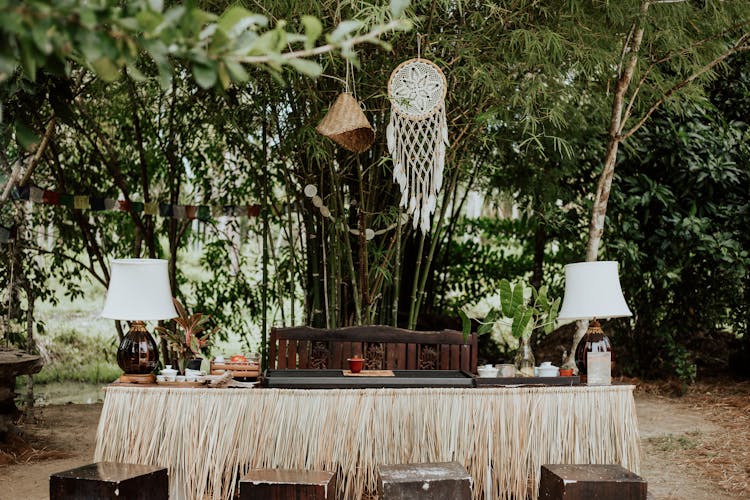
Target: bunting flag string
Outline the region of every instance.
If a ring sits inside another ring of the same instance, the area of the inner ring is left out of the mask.
[[[15,187],[11,195],[13,199],[48,205],[63,206],[77,210],[100,211],[121,211],[170,218],[205,221],[220,217],[238,217],[242,216],[260,217],[260,206],[256,204],[248,205],[183,205],[152,202],[139,202],[84,195],[74,195],[45,190],[35,186]],[[5,235],[0,233],[0,237]]]

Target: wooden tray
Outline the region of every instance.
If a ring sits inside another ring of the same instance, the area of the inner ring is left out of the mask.
[[[395,376],[392,370],[363,370],[357,373],[353,373],[349,370],[343,370],[343,376],[366,377],[381,377],[385,376],[387,377],[391,377]]]
[[[580,377],[576,376],[562,377],[564,376],[550,377],[481,377],[475,376],[474,380],[477,387],[502,386],[565,386],[580,385]]]
[[[209,384],[201,382],[162,382],[156,381],[156,385],[164,387],[172,387],[193,388],[208,387]]]
[[[260,368],[258,364],[250,362],[238,363],[227,362],[223,363],[217,363],[211,362],[210,367],[210,373],[213,375],[218,375],[227,371],[231,372],[233,377],[259,377],[260,373]]]

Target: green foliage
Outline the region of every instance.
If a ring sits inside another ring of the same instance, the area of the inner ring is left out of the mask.
[[[213,336],[219,329],[218,325],[207,330],[211,317],[200,312],[189,313],[179,300],[172,299],[179,315],[173,320],[174,324],[173,328],[161,326],[155,328],[162,339],[166,341],[169,348],[177,358],[180,372],[184,372],[187,361],[204,354],[209,347]]]
[[[635,335],[617,337],[618,343],[627,346],[630,370],[635,374],[654,376],[672,372],[688,384],[694,379],[701,361],[701,353],[687,350],[688,339],[698,333],[730,328],[738,335],[746,335],[746,319],[741,312],[747,301],[747,276],[750,269],[750,248],[745,227],[750,205],[750,170],[747,166],[750,156],[746,123],[725,120],[722,112],[705,104],[701,106],[687,106],[678,114],[664,113],[653,119],[650,126],[642,132],[621,163],[618,182],[623,191],[615,194],[608,249],[622,264],[622,284],[635,315]]]
[[[67,330],[60,333],[51,338],[41,338],[40,343],[43,350],[43,358],[47,362],[40,372],[33,376],[34,382],[38,384],[69,381],[93,383],[110,383],[120,375],[121,371],[116,362],[112,342],[97,336],[88,336],[72,330]]]
[[[512,335],[517,339],[529,337],[534,330],[541,328],[545,334],[549,334],[555,328],[561,300],[557,298],[550,300],[547,295],[547,287],[543,286],[537,291],[534,287],[520,282],[512,286],[508,280],[504,279],[499,283],[500,307],[491,309],[482,321],[477,333],[481,335],[491,332],[498,322],[503,325],[510,325]],[[530,289],[531,293],[530,297],[526,296],[525,291]]]

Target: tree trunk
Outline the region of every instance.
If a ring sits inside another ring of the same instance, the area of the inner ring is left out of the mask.
[[[619,146],[622,140],[624,101],[633,77],[644,32],[643,20],[639,19],[635,21],[632,39],[625,41],[624,46],[629,48],[623,51],[627,58],[624,65],[621,69],[616,83],[609,126],[607,147],[604,159],[603,169],[599,178],[589,226],[589,237],[586,252],[586,262],[596,261],[604,229],[608,199],[609,199]],[[588,320],[579,320],[572,344],[565,364],[574,365],[575,350],[579,342],[584,335],[588,326]],[[641,5],[641,17],[645,16],[649,6],[649,1],[644,1]]]

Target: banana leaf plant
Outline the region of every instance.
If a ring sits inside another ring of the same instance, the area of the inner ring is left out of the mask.
[[[172,298],[178,313],[178,317],[174,319],[174,329],[159,325],[155,329],[166,342],[170,351],[175,354],[180,372],[184,373],[188,360],[196,358],[200,358],[206,348],[210,346],[213,335],[219,330],[218,326],[211,329],[206,329],[212,316],[199,313],[190,314],[177,298]]]
[[[545,286],[541,286],[538,291],[534,286],[520,282],[513,286],[506,278],[499,283],[500,307],[491,309],[480,323],[477,333],[481,335],[491,332],[496,323],[510,324],[512,334],[516,339],[528,338],[535,329],[542,328],[545,334],[551,333],[555,327],[561,302],[560,298],[550,299],[547,294],[549,289]],[[462,319],[465,336],[470,333],[471,324],[470,319],[461,309],[459,313]],[[526,288],[531,288],[531,295],[527,297],[525,293]]]

